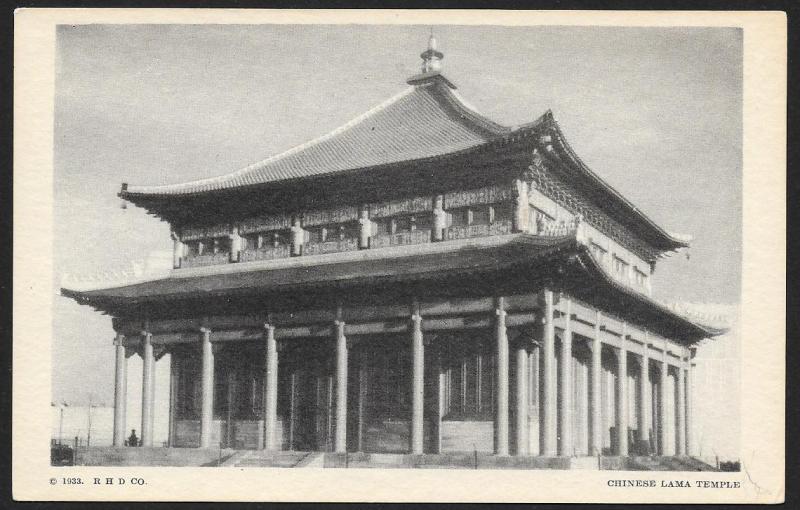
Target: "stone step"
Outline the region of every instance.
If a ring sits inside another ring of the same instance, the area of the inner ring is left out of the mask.
[[[302,463],[305,459],[311,455],[311,452],[272,452],[252,451],[250,454],[243,457],[234,465],[237,467],[295,467]]]
[[[629,468],[634,469],[660,471],[717,471],[711,466],[691,457],[665,456],[643,457],[638,456],[629,458]]]
[[[716,472],[719,470],[715,467],[710,465],[698,459],[690,457],[679,458],[679,461],[693,471]]]

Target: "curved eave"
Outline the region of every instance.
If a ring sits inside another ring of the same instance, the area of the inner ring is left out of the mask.
[[[134,203],[137,199],[150,200],[188,197],[316,178],[336,176],[365,169],[418,163],[461,154],[487,146],[512,134],[515,130],[497,123],[475,111],[453,91],[454,87],[446,78],[438,73],[430,73],[412,81],[412,87],[326,134],[249,166],[221,176],[168,185],[154,186],[123,185],[119,196]],[[414,132],[414,136],[409,136],[409,128],[419,126]]]
[[[689,242],[684,239],[677,238],[662,228],[625,197],[593,171],[583,162],[567,141],[559,125],[550,112],[548,112],[546,120],[550,133],[553,138],[553,146],[562,161],[564,160],[580,173],[592,184],[601,190],[624,210],[633,214],[640,224],[650,231],[653,241],[657,241],[656,247],[668,251],[672,251],[689,247]]]
[[[128,191],[124,186],[117,196],[138,206],[147,201],[168,201],[172,199],[177,199],[213,196],[213,195],[271,187],[277,187],[301,181],[308,181],[319,178],[337,178],[377,170],[397,169],[410,166],[434,163],[480,153],[512,143],[535,134],[537,122],[529,124],[522,128],[510,132],[506,135],[462,150],[444,153],[432,156],[363,167],[357,167],[311,176],[295,177],[261,183],[257,183],[231,188],[224,188],[207,191],[190,192],[177,194],[151,193],[144,191]]]
[[[460,150],[423,158],[349,169],[312,176],[287,178],[279,181],[273,181],[217,190],[176,194],[132,192],[124,188],[118,193],[119,197],[136,206],[143,208],[153,215],[168,221],[173,220],[172,213],[168,212],[174,204],[191,202],[195,200],[213,200],[234,195],[255,192],[268,192],[281,190],[304,183],[312,184],[316,182],[326,183],[349,179],[362,179],[373,174],[387,175],[391,178],[405,170],[428,166],[433,167],[449,162],[478,157],[488,152],[500,150],[505,147],[520,147],[529,145],[542,128],[544,115],[538,120],[517,128],[504,135],[484,143]]]
[[[320,256],[325,258],[280,268],[251,268],[247,264],[222,266],[227,271],[195,276],[175,276],[129,285],[85,291],[63,288],[60,295],[107,312],[121,306],[137,305],[164,300],[255,294],[302,289],[393,283],[436,279],[458,275],[501,270],[523,263],[561,257],[564,252],[574,252],[575,237],[545,238],[523,234],[510,234],[494,238],[484,238],[474,242],[458,243],[444,249],[443,242],[417,246],[419,252],[387,257],[356,258],[330,263],[332,255]],[[396,252],[414,250],[413,246]]]
[[[217,273],[201,276],[168,278],[113,288],[84,291],[62,288],[61,295],[109,314],[122,309],[178,300],[260,295],[264,293],[291,291],[300,288],[307,290],[422,281],[432,282],[461,275],[487,274],[512,268],[516,271],[528,269],[544,275],[553,273],[552,264],[562,267],[563,262],[577,271],[572,273],[573,291],[580,293],[599,289],[621,316],[627,314],[632,323],[644,321],[643,313],[652,318],[673,336],[691,344],[703,339],[725,334],[726,330],[709,327],[693,322],[638,291],[618,282],[597,263],[586,246],[579,243],[574,236],[543,238],[526,234],[513,234],[480,246],[463,246],[444,252],[437,252],[435,246],[415,255],[364,260],[350,260],[345,263],[321,265],[315,263],[284,269],[238,270],[232,273]]]
[[[715,328],[694,322],[685,317],[674,312],[674,311],[646,295],[632,288],[617,281],[599,264],[591,253],[588,247],[581,244],[578,257],[581,267],[596,280],[613,292],[623,300],[628,300],[639,303],[658,315],[667,323],[671,324],[676,331],[682,331],[685,338],[689,339],[692,344],[703,339],[718,336],[728,332],[727,328]]]
[[[461,100],[453,91],[456,87],[449,82],[444,76],[437,74],[434,78],[434,83],[441,79],[442,83],[438,84],[438,89],[449,106],[454,110],[468,123],[483,130],[488,134],[495,137],[502,137],[508,135],[514,131],[514,128],[501,125],[475,111]]]

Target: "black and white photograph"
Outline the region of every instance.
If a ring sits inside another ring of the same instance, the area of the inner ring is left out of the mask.
[[[603,487],[693,487],[700,478],[716,489],[739,487],[752,454],[742,436],[742,343],[757,341],[742,334],[743,215],[744,29],[737,26],[658,26],[458,24],[443,17],[441,23],[69,23],[55,24],[52,169],[52,270],[49,410],[50,467],[62,472],[142,467],[204,468],[202,473],[257,472],[384,471],[384,478],[414,470],[498,471],[533,477],[567,471],[603,473]]]

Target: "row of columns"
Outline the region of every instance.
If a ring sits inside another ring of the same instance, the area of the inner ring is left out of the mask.
[[[572,424],[574,411],[573,398],[571,302],[566,299],[563,337],[560,346],[559,385],[556,381],[555,328],[555,312],[553,291],[544,292],[542,420],[542,456],[571,456],[573,452]],[[509,455],[509,343],[503,298],[498,298],[495,311],[496,369],[495,454]],[[411,313],[410,336],[412,358],[411,453],[423,454],[424,364],[424,347],[422,321],[418,304],[413,304]],[[336,348],[336,378],[334,451],[346,452],[348,350],[344,321],[336,321],[334,325]],[[265,425],[264,448],[271,450],[279,449],[276,432],[278,391],[278,353],[274,325],[266,324],[265,329],[266,358]],[[590,373],[590,452],[596,455],[602,453],[601,385],[602,361],[601,314],[598,310],[596,314]],[[214,359],[210,328],[200,328],[202,357],[201,392],[200,447],[210,447],[213,421]],[[517,455],[528,455],[528,353],[524,343],[515,346],[516,377],[515,424],[515,450]],[[154,358],[151,333],[141,332],[143,367],[141,440],[143,446],[153,446]],[[627,335],[624,326],[617,354],[616,429],[619,455],[628,455],[628,432]],[[679,365],[678,375],[676,455],[684,455],[691,440],[691,390],[691,370]],[[115,339],[116,355],[114,445],[123,446],[125,437],[126,353],[122,334]],[[647,336],[641,353],[638,426],[639,440],[649,440],[651,399],[649,384],[649,342]],[[661,391],[658,434],[662,452],[667,441],[667,400],[664,396],[668,374],[668,364],[665,344],[659,379]]]

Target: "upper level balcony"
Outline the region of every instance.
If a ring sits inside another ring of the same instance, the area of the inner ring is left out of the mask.
[[[392,246],[422,244],[432,242],[432,231],[428,229],[424,230],[419,230],[372,236],[369,243],[369,248],[383,248]]]
[[[352,238],[347,238],[343,239],[339,239],[316,242],[309,242],[304,244],[302,252],[305,255],[319,255],[332,253],[354,251],[359,249],[359,244],[358,239]],[[281,254],[278,258],[289,256]]]
[[[231,263],[231,253],[227,251],[222,252],[197,254],[185,257],[182,261],[181,267],[198,267]]]
[[[646,264],[588,224],[583,224],[579,216],[570,215],[566,210],[552,210],[515,199],[513,190],[498,185],[481,189],[430,197],[418,197],[357,207],[348,206],[333,210],[309,212],[301,215],[254,218],[242,223],[195,229],[184,229],[181,236],[176,235],[173,265],[177,270],[218,265],[249,263],[368,250],[434,243],[446,243],[491,236],[501,236],[519,232],[545,237],[578,236],[585,242],[600,265],[617,281],[650,295],[650,282]]]
[[[309,267],[345,261],[375,260],[410,253],[447,253],[465,247],[501,244],[520,233],[546,238],[573,238],[590,250],[593,259],[613,281],[647,295],[651,294],[648,264],[639,257],[583,219],[566,211],[548,209],[545,204],[510,199],[502,190],[484,190],[426,198],[416,198],[356,208],[345,207],[335,211],[313,211],[303,215],[255,218],[234,224],[185,229],[175,234],[171,276],[209,275],[252,270],[258,271],[294,267]]]
[[[486,236],[510,234],[513,230],[511,221],[501,221],[489,224],[479,224],[456,226],[452,226],[445,229],[444,236],[445,240],[454,240]]]
[[[239,254],[239,262],[244,262],[285,258],[290,257],[290,246],[286,245],[277,245],[279,246],[257,247],[242,250]]]
[[[513,223],[507,219],[501,219],[490,223],[477,223],[462,225],[452,225],[442,228],[439,233],[430,228],[416,229],[411,222],[413,229],[386,233],[375,232],[374,227],[370,232],[365,246],[361,245],[359,238],[350,237],[310,241],[306,235],[302,242],[282,244],[278,243],[260,245],[256,242],[243,242],[240,250],[232,251],[236,242],[225,242],[212,238],[197,241],[199,249],[193,243],[191,249],[178,259],[175,269],[201,267],[214,265],[283,259],[295,256],[310,256],[355,251],[362,249],[377,249],[407,245],[413,245],[460,240],[479,237],[506,235],[514,232]],[[569,235],[575,232],[577,224],[573,222],[568,224],[551,222],[542,224],[541,222],[536,235],[551,237],[557,237]],[[215,246],[217,251],[203,251],[203,247]]]

